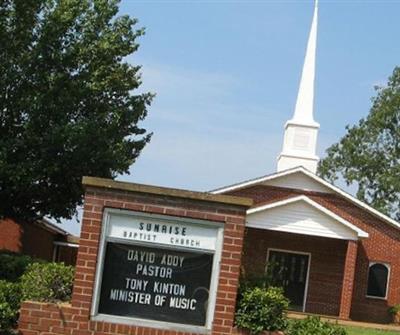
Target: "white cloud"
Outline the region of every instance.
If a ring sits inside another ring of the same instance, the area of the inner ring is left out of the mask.
[[[204,99],[214,99],[229,94],[235,87],[239,88],[237,81],[231,76],[226,74],[194,70],[189,68],[175,67],[158,64],[148,64],[144,63],[142,67],[143,90],[155,90],[159,95],[171,98],[176,96],[177,94],[186,100],[188,99],[191,104],[195,102],[204,101]]]
[[[276,127],[276,132],[267,132],[280,116],[250,102],[252,97],[241,97],[239,79],[225,74],[204,72],[188,69],[146,64],[143,67],[144,90],[156,91],[158,93],[145,124],[148,129],[155,132],[153,138],[131,170],[132,176],[122,176],[118,179],[175,187],[190,188],[204,190],[269,172],[275,169],[276,156],[281,147],[283,123]]]
[[[186,133],[182,134],[164,133],[162,137],[155,137],[152,145],[147,147],[138,161],[131,169],[131,176],[124,176],[119,179],[138,182],[199,190],[207,190],[256,176],[269,173],[275,169],[275,160],[278,150],[277,142],[281,141],[273,136],[264,136],[249,133],[245,136],[227,136],[223,138],[211,138],[206,135],[189,137]]]

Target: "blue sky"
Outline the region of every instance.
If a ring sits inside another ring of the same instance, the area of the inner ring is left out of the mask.
[[[139,19],[139,26],[146,26],[146,35],[140,39],[140,50],[128,58],[131,63],[142,65],[143,84],[141,90],[155,92],[157,96],[149,110],[149,115],[142,125],[155,135],[131,169],[131,174],[120,176],[119,180],[204,191],[273,172],[276,168],[276,158],[282,148],[283,126],[293,113],[313,10],[313,1],[151,1],[121,0],[121,14],[128,14]],[[368,114],[375,85],[384,85],[395,66],[400,64],[400,23],[398,17],[400,1],[329,1],[320,0],[317,55],[315,110],[315,120],[321,124],[318,143],[318,153],[322,158],[327,147],[338,141],[345,132],[345,126],[354,123]],[[69,222],[62,227],[75,233],[79,232],[79,224]]]

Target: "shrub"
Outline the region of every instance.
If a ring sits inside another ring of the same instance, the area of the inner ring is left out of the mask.
[[[52,302],[67,301],[71,299],[74,272],[74,268],[71,266],[67,266],[62,263],[33,263],[28,268],[25,274],[21,278],[22,299],[26,300],[45,301]]]
[[[18,319],[18,314],[20,306],[21,296],[21,291],[19,283],[14,283],[0,280],[0,329],[3,333],[7,333],[15,326]]]
[[[400,304],[395,304],[397,305],[391,306],[388,310],[388,312],[393,315],[394,315],[400,312]]]
[[[288,308],[289,302],[283,295],[283,290],[279,288],[273,287],[265,288],[255,287],[253,288],[249,288],[243,292],[241,292],[237,306],[237,310],[235,319],[237,327],[249,330],[251,334],[257,334],[263,331],[272,331],[285,329],[287,325],[285,310]]]
[[[400,324],[400,304],[395,304],[395,305],[390,307],[388,310],[388,311],[392,316],[393,320],[392,321],[396,324]]]
[[[23,255],[7,251],[0,251],[0,280],[5,280],[14,282],[17,281],[24,272],[29,265],[35,261],[32,258],[26,255]]]
[[[285,335],[348,335],[345,329],[327,322],[322,321],[317,317],[309,317],[303,320],[291,321]]]

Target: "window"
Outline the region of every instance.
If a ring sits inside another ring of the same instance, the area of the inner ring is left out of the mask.
[[[381,298],[386,299],[387,295],[388,284],[389,274],[390,269],[389,265],[381,263],[370,263],[369,267],[368,278],[367,297]]]

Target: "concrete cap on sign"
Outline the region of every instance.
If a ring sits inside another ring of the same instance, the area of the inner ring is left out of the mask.
[[[218,195],[205,192],[201,192],[156,186],[134,183],[117,181],[110,179],[84,176],[82,179],[82,183],[85,187],[88,186],[102,188],[110,190],[116,190],[140,193],[144,193],[158,195],[183,198],[195,200],[213,202],[247,207],[251,207],[253,203],[253,200],[249,198],[225,195]]]

